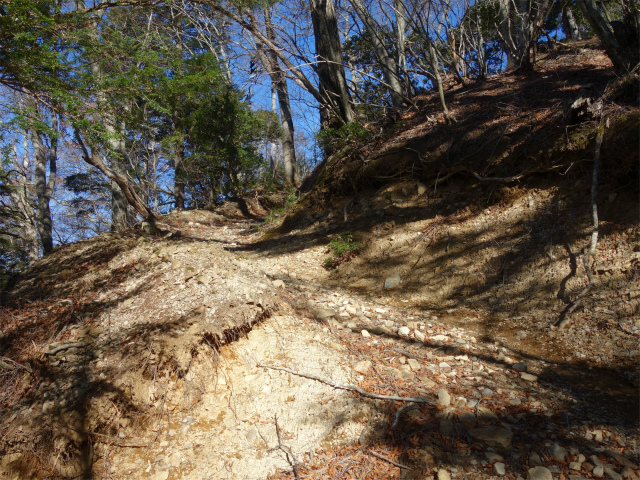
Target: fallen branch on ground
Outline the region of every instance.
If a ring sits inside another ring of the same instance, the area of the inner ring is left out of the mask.
[[[78,348],[86,346],[84,342],[71,342],[73,343],[68,343],[60,345],[52,349],[48,350],[47,350],[43,353],[46,355],[54,355],[60,351],[76,347]]]
[[[410,470],[411,468],[405,465],[398,463],[387,458],[382,455],[377,453],[373,451],[367,451],[366,453],[376,457],[380,459],[390,463],[402,469],[405,469]]]
[[[356,392],[363,396],[376,399],[397,401],[404,402],[409,402],[435,404],[435,402],[423,397],[407,397],[383,395],[368,392],[356,386],[338,383],[328,379],[310,374],[301,373],[287,368],[268,365],[258,363],[257,366],[263,368],[284,371],[294,375],[314,380],[332,386],[333,388],[347,390]]]

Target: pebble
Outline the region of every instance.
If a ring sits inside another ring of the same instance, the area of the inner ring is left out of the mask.
[[[370,370],[372,366],[372,362],[367,360],[365,360],[358,362],[354,367],[354,371],[358,373],[365,374]]]
[[[394,273],[394,274],[390,276],[385,279],[384,287],[387,289],[392,289],[398,287],[401,281],[401,277],[398,273]]]
[[[604,466],[601,462],[600,464],[596,465],[592,472],[593,475],[597,477],[602,477],[604,473]]]
[[[497,453],[487,451],[486,453],[485,451],[485,456],[490,463],[501,462],[504,460],[503,456]]]
[[[609,464],[605,464],[607,465],[604,465],[604,471],[608,477],[612,479],[613,480],[621,480],[623,479],[622,475],[621,475],[615,471],[613,465]]]
[[[495,472],[499,475],[503,475],[506,473],[505,468],[505,464],[501,462],[496,462],[494,465]]]
[[[426,337],[424,333],[418,330],[414,330],[414,335],[416,339],[417,340],[424,343]]]
[[[323,308],[319,308],[311,310],[312,315],[314,315],[317,319],[322,320],[335,316],[336,314],[335,310]]]
[[[513,432],[506,428],[494,426],[484,426],[469,430],[469,435],[476,440],[480,441],[491,447],[495,447],[504,450],[509,450],[511,447],[511,443],[513,439]]]
[[[361,332],[362,337],[365,337],[366,338],[371,336],[369,332],[365,329],[364,328]]]
[[[559,444],[555,443],[550,447],[549,451],[553,457],[555,461],[565,462],[567,457],[567,450],[562,447]]]
[[[526,364],[519,362],[518,363],[514,363],[512,366],[513,369],[519,372],[525,372],[527,371],[527,367]]]
[[[527,480],[553,480],[552,474],[549,469],[540,466],[536,466],[536,467],[529,469],[527,476]]]
[[[410,367],[412,371],[418,371],[422,368],[419,362],[415,359],[408,359],[407,362]]]
[[[451,477],[448,471],[444,469],[439,469],[437,473],[437,480],[451,480]]]
[[[437,404],[443,406],[449,406],[451,402],[451,398],[449,394],[446,389],[441,388],[436,391],[438,397],[437,402]]]
[[[579,471],[581,470],[581,463],[577,462],[570,462],[569,464],[569,468],[570,470]]]
[[[521,372],[520,375],[523,380],[531,382],[536,382],[538,378],[536,375],[530,374],[525,372]]]
[[[410,330],[408,327],[404,326],[399,328],[398,333],[399,336],[408,336],[410,332]]]

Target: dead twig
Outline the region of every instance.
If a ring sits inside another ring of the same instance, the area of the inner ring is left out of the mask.
[[[7,357],[2,356],[1,358],[0,356],[0,369],[12,370],[15,368],[21,368],[25,370],[30,373],[32,373],[32,369],[29,367],[15,361]],[[11,364],[6,363],[6,362],[10,362]]]
[[[284,371],[288,373],[321,382],[333,387],[333,388],[347,390],[356,392],[363,396],[376,399],[397,401],[434,404],[434,401],[421,397],[407,397],[383,395],[375,394],[364,390],[356,386],[338,383],[328,379],[310,374],[301,373],[287,368],[268,365],[258,363],[257,366],[263,368]]]
[[[276,415],[274,418],[275,424],[278,443],[278,449],[285,453],[286,458],[288,462],[291,466],[296,480],[300,480],[300,477],[298,469],[298,463],[296,458],[290,448],[282,443],[280,431]]]
[[[368,451],[365,453],[367,453],[378,458],[394,465],[402,469],[405,469],[410,470],[411,468],[407,466],[389,459],[382,455],[377,453],[374,451]]]
[[[583,263],[589,282],[585,288],[579,293],[574,302],[561,316],[556,325],[559,329],[568,324],[570,320],[570,314],[574,312],[578,307],[583,299],[595,285],[595,281],[589,264],[589,260],[595,253],[598,237],[598,229],[599,225],[597,205],[597,191],[598,177],[600,162],[600,153],[607,122],[603,117],[597,130],[594,155],[594,162],[592,178],[591,195],[591,204],[593,227],[589,248],[583,257]]]

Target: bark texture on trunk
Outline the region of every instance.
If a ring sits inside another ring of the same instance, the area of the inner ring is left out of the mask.
[[[287,83],[285,74],[280,65],[277,53],[273,49],[269,49],[268,57],[270,76],[276,91],[280,110],[280,117],[282,132],[282,149],[283,161],[285,172],[285,183],[297,186],[300,182],[296,166],[296,161],[294,141],[294,126]],[[269,9],[264,8],[266,29],[267,36],[271,41],[275,42],[275,35]]]
[[[174,155],[174,189],[175,209],[181,210],[185,208],[185,202],[184,161],[184,142],[181,140],[175,144]]]
[[[433,45],[431,41],[429,41],[428,44],[430,61],[432,69],[433,69],[438,91],[439,98],[443,109],[444,118],[447,123],[456,123],[456,119],[449,111],[446,104],[442,82],[441,76],[439,71],[439,67],[438,63],[437,54]]]
[[[565,33],[567,39],[576,41],[581,40],[581,36],[578,24],[572,11],[569,4],[566,4],[562,10],[562,15],[563,29]]]
[[[51,136],[48,149],[44,140],[45,133],[33,127],[28,130],[35,155],[35,175],[36,209],[35,221],[44,255],[49,254],[53,249],[52,223],[50,207],[50,202],[57,177],[57,139],[53,133]],[[40,110],[37,100],[31,98],[29,102],[37,117],[33,120],[39,120]],[[57,132],[57,116],[52,112],[52,130]],[[50,171],[47,177],[47,163]]]
[[[628,63],[622,55],[620,46],[612,31],[600,12],[596,4],[595,0],[575,0],[593,30],[601,41],[616,70],[624,73],[629,67]]]
[[[23,140],[23,157],[22,162],[20,161],[16,145],[13,146],[17,176],[18,174],[17,188],[10,190],[9,194],[13,202],[16,206],[20,215],[22,222],[21,226],[24,232],[23,239],[29,265],[38,260],[41,243],[39,237],[35,224],[35,215],[34,217],[35,206],[30,198],[29,191],[31,187],[28,176],[29,167],[28,142],[27,134]]]
[[[317,59],[317,71],[319,79],[319,93],[321,98],[320,107],[320,121],[322,129],[337,128],[352,122],[354,118],[344,70],[337,20],[333,0],[310,0],[310,4]]]

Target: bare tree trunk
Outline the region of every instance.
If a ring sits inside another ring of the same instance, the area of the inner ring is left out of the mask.
[[[368,35],[374,47],[374,54],[382,69],[385,81],[389,86],[389,90],[393,106],[399,109],[403,104],[403,93],[399,78],[397,65],[394,59],[389,54],[375,22],[361,0],[349,0],[364,25]]]
[[[593,30],[601,41],[606,51],[614,66],[617,70],[622,72],[627,71],[628,65],[621,53],[621,47],[615,37],[611,29],[601,14],[594,0],[576,0],[577,4],[588,21]]]
[[[343,125],[351,123],[354,119],[350,96],[348,90],[344,70],[337,21],[333,0],[310,0],[311,15],[314,33],[317,59],[317,71],[319,79],[319,94],[321,98],[320,109],[320,123],[322,129],[331,128],[337,128]]]
[[[57,176],[57,140],[55,133],[51,134],[48,150],[44,141],[44,133],[32,126],[29,132],[35,155],[35,176],[36,210],[35,220],[44,254],[49,254],[53,249],[52,223],[50,207],[50,200],[52,196]],[[36,115],[35,122],[40,120],[41,112],[37,100],[28,96],[28,102]],[[57,133],[57,119],[56,114],[52,112],[52,130]],[[47,178],[47,162],[49,166],[49,174]]]
[[[271,141],[269,144],[268,156],[269,166],[271,173],[271,175],[275,178],[277,174],[277,145],[275,141]],[[278,115],[277,108],[277,92],[272,78],[271,91],[271,110],[274,115]],[[272,70],[269,67],[265,66],[268,70]]]
[[[562,15],[563,29],[568,40],[575,40],[573,41],[581,40],[581,36],[578,24],[572,11],[568,3],[562,8]]]
[[[23,220],[24,240],[29,264],[33,263],[39,258],[40,240],[35,224],[34,212],[35,208],[29,196],[29,191],[30,187],[28,175],[29,164],[28,149],[28,139],[25,133],[23,143],[23,160],[20,162],[16,145],[13,146],[16,167],[16,171],[18,175],[17,188],[10,191],[10,195],[13,202],[16,206]]]
[[[185,207],[185,186],[184,177],[185,173],[184,168],[184,140],[180,138],[175,144],[174,151],[174,192],[175,208],[182,211]]]
[[[394,4],[396,20],[396,40],[397,60],[398,74],[401,75],[405,83],[404,88],[407,96],[410,96],[414,93],[407,69],[406,52],[406,21],[405,17],[406,13],[405,5],[403,0],[394,0]]]
[[[286,78],[285,74],[280,66],[279,60],[277,54],[273,49],[269,49],[270,75],[276,90],[280,109],[280,116],[282,132],[282,149],[283,161],[285,172],[285,183],[298,186],[300,182],[296,167],[296,161],[294,141],[294,127]],[[269,8],[265,7],[264,11],[267,37],[275,43],[275,36],[271,19]]]
[[[431,66],[433,70],[437,85],[438,93],[441,103],[446,123],[456,123],[456,119],[449,111],[446,104],[442,82],[441,76],[439,71],[439,67],[438,63],[437,54],[430,39],[428,41],[429,54]]]

